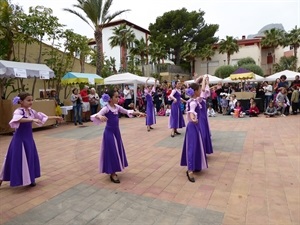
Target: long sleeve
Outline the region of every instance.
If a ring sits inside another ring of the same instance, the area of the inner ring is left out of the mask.
[[[9,123],[9,124],[11,128],[15,128],[15,129],[19,127],[20,123],[19,121],[23,118],[24,114],[22,110],[20,109],[16,109],[13,114],[13,117]]]
[[[129,117],[133,117],[132,114],[134,111],[135,110],[127,110],[121,106],[117,105],[116,107],[118,107],[118,112],[120,112],[120,113],[128,115]]]
[[[109,111],[108,107],[103,107],[99,112],[95,114],[90,116],[91,121],[95,124],[98,125],[102,123],[96,116],[98,115],[102,116],[106,116],[104,115],[109,112]]]
[[[209,97],[210,95],[210,90],[208,84],[207,86],[206,84],[205,89],[204,91],[201,91],[200,97],[205,99]]]
[[[45,114],[41,112],[37,112],[34,110],[32,110],[34,118],[37,119],[38,119],[42,122],[40,123],[35,123],[36,125],[41,126],[48,120],[48,116]]]

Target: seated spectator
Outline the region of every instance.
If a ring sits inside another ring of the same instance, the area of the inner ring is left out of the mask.
[[[242,106],[241,107],[241,102],[239,101],[237,101],[234,109],[234,112],[231,112],[231,116],[232,115],[238,118],[243,118],[245,115],[245,113]]]
[[[285,114],[284,113],[287,106],[291,104],[290,103],[289,100],[287,96],[287,92],[286,88],[282,87],[280,92],[278,93],[276,97],[277,111],[280,111],[281,116],[285,116]]]
[[[159,116],[165,116],[166,111],[163,104],[162,104],[158,113],[156,114]]]
[[[252,117],[257,117],[259,113],[259,110],[257,106],[256,107],[256,102],[253,102],[249,110],[249,116]]]
[[[267,118],[270,117],[274,117],[277,113],[277,111],[274,105],[273,101],[270,101],[268,106],[264,114],[265,114]]]
[[[234,113],[234,109],[237,101],[236,96],[237,95],[233,94],[229,97],[228,109],[229,107],[228,114],[229,116],[233,111]]]
[[[207,116],[210,117],[215,117],[216,115],[216,114],[213,108],[212,109],[212,105],[210,104],[207,109]]]

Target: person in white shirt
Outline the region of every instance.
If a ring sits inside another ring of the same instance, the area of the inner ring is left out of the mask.
[[[129,105],[132,103],[132,99],[131,90],[130,90],[128,85],[125,85],[125,87],[124,92],[123,90],[125,100],[124,104],[124,108],[126,109],[130,109]]]
[[[269,103],[272,99],[273,93],[273,89],[272,85],[268,84],[267,80],[266,82],[265,80],[263,87],[265,94],[265,105],[264,103],[265,109],[268,107]]]
[[[207,116],[210,117],[215,117],[216,115],[215,111],[214,110],[210,104],[207,109]]]

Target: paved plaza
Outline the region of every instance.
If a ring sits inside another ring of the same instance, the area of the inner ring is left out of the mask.
[[[214,153],[208,156],[208,169],[195,174],[196,183],[189,182],[185,174],[186,168],[180,166],[181,151],[185,130],[181,129],[182,134],[171,138],[168,127],[168,117],[157,117],[157,123],[151,131],[147,132],[144,118],[120,118],[121,131],[129,165],[124,172],[119,173],[120,184],[111,183],[108,175],[98,174],[99,151],[104,125],[96,126],[90,122],[76,127],[70,123],[61,125],[57,128],[51,127],[34,130],[34,136],[40,157],[42,176],[37,181],[37,187],[26,187],[10,188],[7,181],[0,188],[0,224],[11,225],[122,225],[136,224],[219,225],[300,225],[300,115],[274,118],[242,118],[238,119],[219,115],[215,118],[209,118],[213,142]],[[12,135],[0,135],[0,163],[2,163]]]

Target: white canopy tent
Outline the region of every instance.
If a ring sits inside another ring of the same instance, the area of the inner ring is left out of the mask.
[[[54,77],[55,76],[53,71],[49,67],[44,64],[25,63],[19,62],[10,61],[0,60],[0,78],[9,78],[7,77],[14,78],[25,78],[36,77],[42,79],[49,79]]]
[[[279,78],[283,75],[285,75],[287,77],[287,81],[291,81],[295,80],[295,77],[296,75],[300,75],[300,73],[298,72],[296,72],[288,70],[284,70],[284,71],[279,72],[269,76],[264,79],[267,81],[274,81],[278,78]]]
[[[223,81],[224,80],[220,78],[209,74],[205,74],[204,76],[208,76],[209,78],[209,83],[212,84],[216,84]],[[183,83],[189,84],[195,82],[195,80],[188,80]]]
[[[137,85],[140,84],[145,84],[148,77],[143,77],[129,73],[128,72],[126,73],[118,74],[110,76],[104,79],[104,85],[124,84],[133,84],[134,86],[134,106],[136,103],[137,89]],[[152,85],[155,83],[155,79],[153,77],[149,77],[148,84]]]

